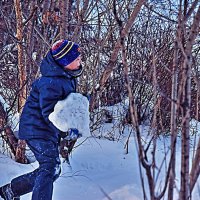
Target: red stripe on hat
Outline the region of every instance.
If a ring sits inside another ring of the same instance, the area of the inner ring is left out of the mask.
[[[61,40],[57,41],[57,42],[53,44],[52,49],[53,50],[55,50],[60,47],[64,40]]]

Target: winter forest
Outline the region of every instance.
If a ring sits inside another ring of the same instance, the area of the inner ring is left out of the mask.
[[[67,0],[37,0],[33,1],[25,0],[0,0],[0,7],[0,143],[0,157],[7,155],[15,163],[29,166],[31,161],[26,153],[26,142],[18,139],[17,134],[19,118],[26,100],[29,94],[33,81],[40,76],[40,62],[56,40],[65,38],[79,43],[81,47],[82,63],[84,68],[83,75],[78,78],[78,92],[90,95],[89,109],[90,113],[90,136],[74,146],[72,160],[80,148],[85,148],[84,143],[88,138],[100,141],[123,143],[117,151],[121,151],[137,160],[134,168],[128,171],[131,177],[132,171],[138,171],[138,179],[131,182],[137,181],[141,196],[136,198],[117,198],[121,200],[159,200],[164,199],[171,200],[180,199],[178,200],[200,199],[200,96],[200,0]],[[106,191],[101,189],[104,199],[116,199]],[[163,151],[162,157],[157,155],[158,151]],[[97,196],[91,199],[101,200]],[[65,200],[59,197],[54,200]],[[81,200],[77,198],[69,198],[73,200]],[[134,151],[130,150],[134,144]],[[110,155],[110,160],[114,156]],[[6,183],[1,181],[1,185]]]

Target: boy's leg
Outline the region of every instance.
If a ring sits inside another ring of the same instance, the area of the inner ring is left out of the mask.
[[[20,200],[20,197],[14,196],[13,192],[11,188],[11,184],[7,184],[1,187],[0,188],[0,195],[2,199],[11,200]]]
[[[32,192],[38,172],[38,169],[37,169],[32,172],[25,174],[15,178],[11,181],[11,188],[15,196],[20,196],[26,194],[30,192]]]
[[[39,166],[36,179],[35,180],[34,188],[33,189],[32,200],[50,200],[52,199],[53,187],[53,182],[59,177],[60,171],[60,161],[59,157],[58,144],[48,140],[44,140],[32,139],[27,142],[31,150],[33,151],[36,158],[39,163]]]
[[[53,182],[59,177],[60,171],[60,162],[58,150],[58,144],[48,140],[38,139],[32,139],[27,141],[26,141],[29,147],[33,152],[36,158],[39,163],[39,168],[32,172],[21,176],[16,178],[12,180],[11,185],[14,194],[20,196],[27,193],[32,191],[33,189],[32,200],[51,200],[52,198],[53,186]]]

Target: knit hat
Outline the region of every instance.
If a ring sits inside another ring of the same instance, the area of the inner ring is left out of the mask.
[[[80,54],[80,50],[79,45],[71,41],[65,40],[59,40],[52,45],[51,52],[54,59],[59,65],[63,67],[68,65],[74,61]]]

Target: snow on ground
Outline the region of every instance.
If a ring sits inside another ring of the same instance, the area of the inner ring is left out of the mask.
[[[106,200],[110,198],[114,200],[142,200],[143,198],[139,172],[139,168],[135,143],[134,136],[132,135],[129,142],[129,153],[125,154],[124,146],[128,135],[131,130],[127,127],[124,131],[124,138],[122,138],[118,141],[111,141],[103,139],[96,139],[92,137],[88,138],[85,142],[83,142],[86,138],[87,134],[78,140],[77,146],[73,152],[70,159],[71,167],[66,162],[62,163],[62,172],[60,177],[54,184],[53,200],[102,200]],[[13,178],[22,174],[32,171],[38,167],[38,163],[37,162],[27,165],[17,163],[5,155],[0,154],[0,186],[8,183]],[[170,143],[170,137],[166,137],[158,139],[157,143],[156,160],[159,168],[165,156],[165,152],[169,149]],[[181,142],[179,137],[177,144],[177,151],[176,155],[177,157],[176,170],[177,176],[176,178],[177,186],[178,190],[180,186],[181,150],[180,146]],[[97,134],[105,137],[110,135],[113,130],[116,135],[120,135],[118,130],[113,128],[114,125],[108,123],[101,126],[99,134]],[[85,126],[89,126],[89,119],[87,119],[85,123],[80,123],[81,115],[88,114],[86,110],[80,113],[79,120],[72,120],[81,125],[83,130]],[[166,172],[164,166],[157,183],[163,184]],[[145,139],[149,128],[148,127],[141,126],[141,130]],[[200,130],[200,123],[196,123],[192,121],[193,130]],[[193,195],[194,200],[200,199],[197,186]],[[61,106],[58,111],[56,108],[55,111],[62,112],[63,116],[69,112]],[[31,193],[26,195],[22,196],[21,200],[31,200]],[[55,123],[60,123],[62,118],[55,119]],[[151,159],[151,153],[149,153],[148,158]],[[196,185],[200,186],[200,179]],[[178,199],[178,194],[176,193],[175,199]],[[146,173],[143,170],[144,178]],[[4,144],[0,142],[0,147]],[[147,187],[146,178],[145,180],[146,186]],[[68,119],[72,119],[70,116]]]
[[[62,188],[58,187],[60,182],[62,185],[67,184],[65,191],[70,195],[67,195],[68,199],[81,200],[83,199],[104,200],[105,196],[102,191],[108,194],[113,193],[112,195],[114,199],[129,199],[131,198],[138,199],[134,197],[140,193],[136,190],[137,186],[136,181],[134,184],[134,179],[138,180],[138,172],[134,170],[136,166],[133,165],[136,163],[136,157],[134,157],[133,150],[131,154],[125,155],[123,151],[123,143],[119,142],[113,142],[106,140],[101,140],[89,139],[86,143],[79,147],[73,154],[71,160],[72,169],[63,169],[63,176],[57,181],[58,185],[55,185],[55,199],[62,199],[60,194],[57,198],[56,194],[62,193]],[[69,177],[72,173],[75,176]]]
[[[54,189],[53,200],[64,200],[68,199],[73,200],[107,200],[106,194],[113,200],[141,200],[143,199],[140,181],[137,157],[134,140],[131,136],[129,148],[129,153],[125,155],[124,146],[125,140],[116,142],[100,139],[90,138],[85,142],[74,150],[70,159],[71,168],[66,162],[62,163],[62,173],[58,180],[54,184]],[[0,154],[0,185],[6,184],[13,178],[21,174],[34,170],[38,166],[37,162],[27,165],[19,164],[2,154]],[[167,146],[169,138],[158,141],[159,150],[157,153],[156,159],[162,161],[164,149],[163,141],[165,140]],[[180,173],[180,156],[181,158],[180,148],[178,148],[177,157],[178,161],[177,165],[179,168],[176,169],[178,174]],[[31,193],[26,195],[22,196],[22,200],[31,200]],[[192,199],[199,199],[199,195],[197,187]],[[83,139],[82,137],[79,141],[80,144]]]
[[[114,142],[106,140],[102,140],[91,138],[78,147],[74,151],[70,160],[71,164],[71,168],[66,162],[62,164],[62,173],[59,179],[54,184],[54,189],[53,200],[64,200],[68,199],[73,200],[81,200],[85,199],[90,200],[106,200],[105,193],[115,200],[134,200],[141,199],[141,192],[138,186],[139,184],[139,177],[137,167],[137,158],[135,154],[133,146],[130,149],[130,153],[127,155],[124,154],[123,149],[124,144],[121,142]],[[8,182],[13,178],[19,175],[33,170],[38,166],[36,162],[29,165],[23,165],[15,162],[4,155],[0,155],[0,185],[6,184]],[[31,199],[31,194],[22,196],[21,200],[27,200]]]

